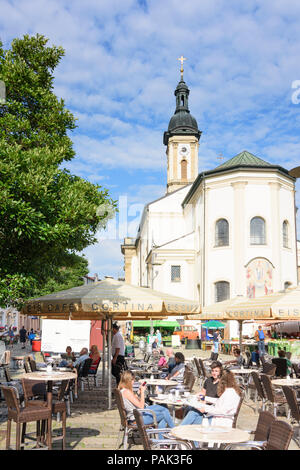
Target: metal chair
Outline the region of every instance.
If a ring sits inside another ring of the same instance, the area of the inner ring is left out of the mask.
[[[26,434],[26,424],[29,422],[37,422],[36,431],[36,439],[37,449],[41,448],[52,449],[51,430],[50,424],[51,420],[51,410],[44,406],[27,407],[21,408],[16,391],[13,387],[2,386],[1,389],[5,398],[8,409],[7,431],[6,440],[6,450],[10,449],[11,429],[11,424],[13,420],[16,424],[16,450],[19,450],[28,444],[24,442],[26,437],[32,439],[31,434]],[[47,446],[42,442],[42,438],[40,424],[44,419],[47,424]],[[22,424],[22,430],[20,429]]]
[[[253,380],[254,385],[255,385],[256,392],[255,396],[256,408],[256,413],[258,409],[258,399],[259,397],[262,401],[262,411],[264,411],[267,400],[267,398],[263,387],[261,381],[259,374],[256,372],[254,371],[250,373]]]
[[[245,443],[233,444],[229,444],[225,446],[225,450],[231,450],[237,447],[249,447],[253,449],[262,448],[265,446],[269,437],[272,424],[275,422],[275,418],[273,414],[267,411],[261,411],[260,413],[255,431],[253,433],[253,440],[249,441]]]
[[[136,422],[130,422],[127,417],[127,413],[125,408],[123,399],[122,394],[119,389],[114,389],[114,393],[116,400],[117,407],[119,412],[121,422],[120,424],[120,428],[117,440],[116,449],[119,449],[122,444],[125,451],[127,450],[129,437],[132,436],[135,431],[137,431],[137,426]],[[147,409],[147,412],[152,413],[153,417],[153,424],[145,425],[146,428],[157,428],[157,422],[155,413],[151,410]],[[119,444],[120,440],[120,436],[123,431],[123,436],[121,444]]]
[[[286,386],[282,386],[282,389],[287,401],[290,410],[292,423],[296,421],[296,426],[293,428],[297,430],[297,431],[295,439],[294,439],[298,446],[300,447],[300,416],[299,401],[297,400],[297,396],[295,391],[292,387]]]
[[[155,439],[149,436],[162,434],[171,430],[169,429],[147,429],[144,423],[143,418],[143,412],[149,412],[149,409],[141,410],[134,409],[133,412],[135,418],[138,431],[141,438],[144,450],[158,450],[162,448],[165,449],[170,449],[189,450],[193,448],[191,444],[186,441],[181,440],[173,438]]]
[[[261,374],[261,379],[264,391],[268,401],[272,406],[274,415],[276,419],[277,414],[277,410],[280,405],[287,405],[287,401],[283,395],[276,392],[273,388],[271,380],[269,376],[265,374]],[[286,413],[288,416],[288,411],[286,408]]]

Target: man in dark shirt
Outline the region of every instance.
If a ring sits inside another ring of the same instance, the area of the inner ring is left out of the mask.
[[[218,361],[214,361],[211,365],[211,376],[205,382],[203,388],[198,396],[198,399],[203,400],[207,397],[214,399],[218,399],[217,389],[219,381],[223,371],[222,364]],[[188,407],[186,411],[185,417],[181,423],[181,425],[196,424],[201,424],[203,419],[203,413],[197,409],[192,407]],[[199,406],[201,405],[201,401],[199,401]]]
[[[19,331],[20,339],[20,343],[22,343],[22,349],[25,349],[26,337],[27,331],[24,327],[23,325],[22,327]]]

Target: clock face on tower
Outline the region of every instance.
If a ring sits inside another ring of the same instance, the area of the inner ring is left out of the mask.
[[[185,156],[189,155],[190,151],[190,148],[188,144],[184,144],[180,146],[179,151],[180,155]]]

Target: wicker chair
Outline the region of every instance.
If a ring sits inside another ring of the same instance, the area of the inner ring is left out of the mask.
[[[266,395],[263,387],[261,381],[259,374],[257,372],[253,371],[251,374],[256,391],[255,397],[256,407],[256,412],[258,409],[258,399],[260,398],[262,401],[262,411],[264,411],[267,400],[267,396]]]
[[[47,406],[46,395],[46,384],[37,381],[27,380],[23,378],[22,383],[24,391],[25,406],[29,407],[42,406]],[[62,440],[62,450],[65,450],[66,434],[66,422],[67,410],[65,400],[65,394],[68,386],[69,380],[63,380],[60,385],[58,395],[56,399],[52,401],[52,413],[57,414],[57,421],[60,421],[60,416],[62,421],[62,434],[59,436],[52,437],[52,441]],[[44,427],[42,424],[42,436],[44,433]]]
[[[261,379],[263,388],[268,401],[272,406],[274,415],[276,419],[277,414],[277,410],[280,405],[285,405],[286,407],[286,414],[288,414],[287,403],[287,401],[283,395],[276,392],[273,388],[271,380],[269,376],[265,374],[261,374]]]
[[[29,360],[28,360],[31,371],[32,372],[36,372],[38,370],[36,365],[36,361],[30,357],[29,356]]]
[[[291,426],[287,423],[283,421],[276,420],[271,427],[270,434],[267,442],[263,449],[268,450],[288,450],[289,445],[293,435],[293,431]]]
[[[192,449],[192,445],[186,441],[171,438],[161,439],[154,439],[149,436],[161,434],[168,431],[171,429],[148,429],[144,423],[143,418],[143,412],[149,412],[149,409],[144,410],[140,410],[134,409],[133,412],[140,437],[141,437],[144,450],[158,450],[162,448],[165,449],[172,449],[188,450]]]
[[[200,386],[202,375],[202,370],[199,364],[198,360],[199,359],[195,357],[194,360],[195,367],[197,372],[197,377],[199,380],[199,384]]]
[[[96,368],[92,371],[94,372],[90,372],[90,368],[89,370],[87,378],[89,384],[90,379],[93,379],[94,385],[96,388],[97,386],[97,374],[98,370],[101,360],[99,357],[99,361],[97,363]]]
[[[84,386],[85,382],[88,386],[89,391],[90,390],[90,386],[88,378],[89,370],[92,363],[92,359],[90,357],[83,362],[83,364],[79,364],[78,369],[77,367],[78,376],[78,380],[81,385],[81,390],[84,391]]]
[[[26,445],[25,440],[26,437],[32,439],[31,435],[26,434],[26,424],[29,422],[37,422],[36,435],[37,450],[41,447],[48,449],[52,449],[51,429],[50,425],[51,419],[51,410],[45,406],[25,407],[21,409],[16,390],[12,387],[1,387],[8,409],[7,431],[6,440],[6,450],[10,449],[11,427],[12,420],[16,423],[16,450],[19,450]],[[45,420],[47,424],[47,446],[41,442],[40,422]],[[21,432],[21,424],[22,426],[22,435]]]
[[[121,422],[120,424],[120,428],[117,440],[116,449],[119,449],[122,444],[125,451],[127,450],[128,444],[128,438],[133,435],[134,432],[137,431],[137,426],[136,422],[129,422],[127,418],[127,413],[125,408],[123,399],[122,394],[119,389],[115,389],[114,392],[116,400],[117,407],[119,412]],[[145,425],[146,428],[157,428],[157,422],[155,413],[151,410],[147,409],[147,413],[148,412],[153,414],[153,424]],[[120,445],[120,436],[123,431],[123,439]]]
[[[298,446],[300,447],[300,413],[299,404],[295,390],[291,387],[287,386],[282,386],[283,392],[285,396],[290,410],[292,423],[296,423],[295,427],[293,428],[297,431],[295,439],[294,439]]]
[[[292,363],[293,374],[295,375],[295,378],[300,378],[300,371],[298,365],[294,363]]]
[[[252,447],[252,449],[263,448],[266,444],[269,437],[272,424],[275,422],[275,418],[273,414],[267,411],[260,411],[259,417],[255,431],[253,433],[253,440],[245,443],[233,444],[229,444],[225,446],[225,450],[231,450],[237,447]]]
[[[209,375],[205,367],[203,360],[200,358],[198,358],[198,363],[200,367],[202,375],[201,376],[201,382],[200,386],[201,388],[204,382],[209,376]]]

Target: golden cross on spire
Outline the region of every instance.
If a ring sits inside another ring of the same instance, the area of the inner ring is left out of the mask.
[[[184,72],[183,67],[184,60],[188,60],[181,55],[181,57],[176,60],[179,60],[181,63],[181,70],[180,68],[181,75],[181,79],[183,79],[183,70]]]

